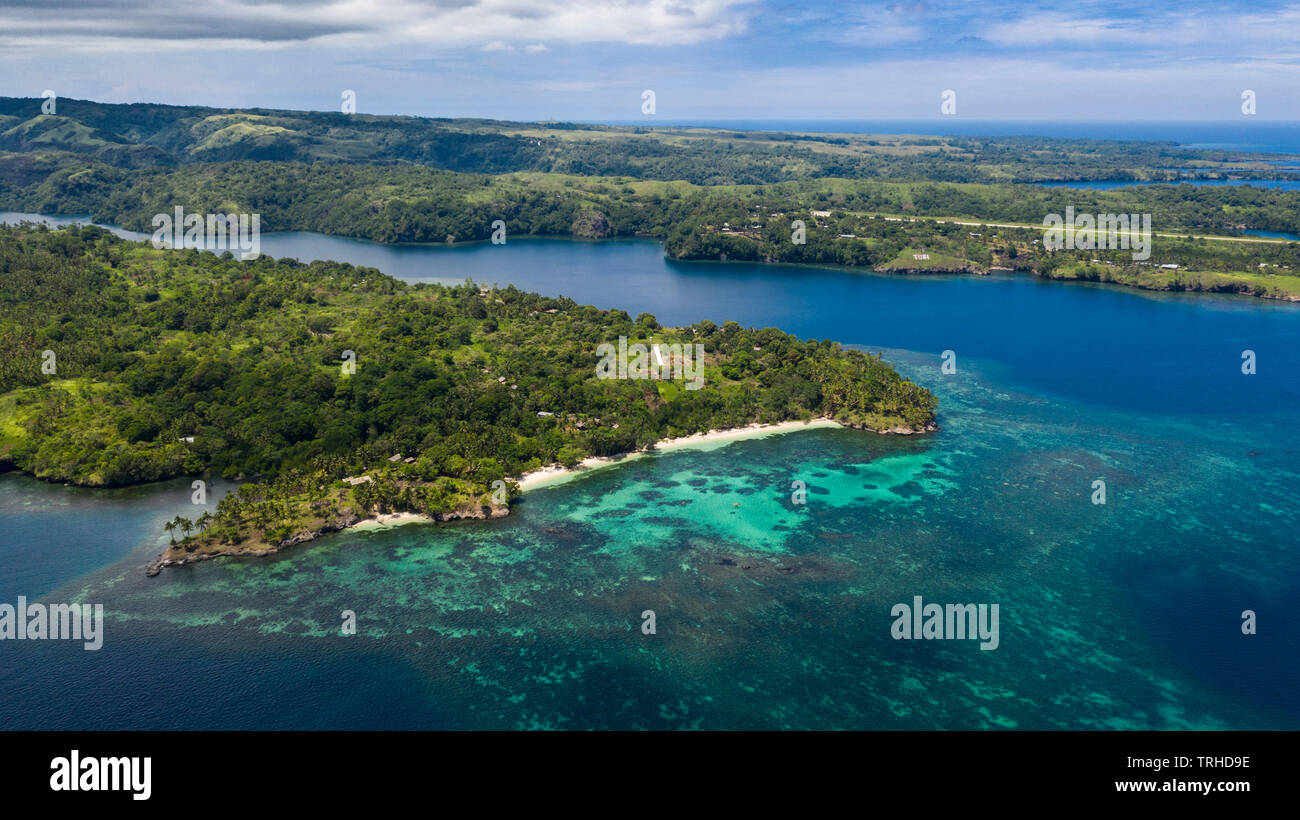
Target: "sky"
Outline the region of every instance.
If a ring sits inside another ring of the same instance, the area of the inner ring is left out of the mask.
[[[1229,120],[1242,117],[1242,92],[1253,90],[1258,119],[1300,120],[1300,2],[1105,2],[1034,3],[735,0],[391,0],[0,0],[0,96],[38,97],[48,88],[61,98],[340,111],[344,91],[352,91],[361,113],[596,121],[665,120],[940,119],[944,91],[954,91],[955,116],[981,120]],[[654,114],[642,112],[646,91],[654,91]]]

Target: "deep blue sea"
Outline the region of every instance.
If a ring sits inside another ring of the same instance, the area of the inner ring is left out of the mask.
[[[1061,138],[1172,142],[1191,148],[1274,153],[1300,154],[1300,125],[1292,121],[1265,120],[1249,116],[1223,121],[1088,121],[980,120],[953,116],[914,120],[671,120],[647,117],[639,120],[610,121],[604,124],[644,126],[688,126],[744,130],[826,133],[866,133],[953,136],[1035,136]]]
[[[528,240],[460,247],[390,246],[302,233],[263,236],[263,253],[369,264],[405,280],[498,283],[656,316],[664,324],[733,320],[876,350],[941,398],[939,434],[904,439],[824,429],[661,453],[529,492],[507,520],[345,532],[270,559],[213,561],[146,579],[141,570],[167,541],[160,524],[190,506],[188,481],[130,490],[85,491],[11,475],[0,478],[0,596],[103,602],[110,613],[104,650],[89,653],[66,643],[0,642],[3,727],[116,728],[1300,728],[1300,511],[1300,306],[1239,297],[1144,293],[1100,285],[1051,283],[1020,275],[906,278],[818,268],[667,261],[656,242]],[[982,652],[974,642],[893,640],[891,607],[921,594],[927,602],[1000,604],[1000,647]],[[78,692],[75,709],[50,710],[50,693]],[[341,611],[358,613],[358,635],[339,635]],[[658,613],[655,636],[638,629],[644,609]],[[1258,634],[1241,634],[1243,611],[1256,612]],[[1258,373],[1242,374],[1242,351],[1255,351]],[[942,351],[956,353],[957,373],[940,372]],[[807,504],[792,502],[792,481],[807,485]],[[1107,503],[1094,504],[1096,480],[1106,482]]]

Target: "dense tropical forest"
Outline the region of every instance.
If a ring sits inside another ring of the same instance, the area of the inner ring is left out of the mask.
[[[409,286],[374,270],[338,264],[159,250],[92,228],[58,231],[28,225],[0,230],[0,462],[47,479],[114,487],[191,474],[244,480],[211,517],[172,522],[184,537],[164,559],[182,561],[231,551],[276,549],[379,512],[416,512],[439,518],[504,514],[516,477],[541,466],[640,450],[666,437],[753,423],[828,417],[875,430],[918,431],[933,427],[935,399],[873,356],[783,334],[705,321],[685,329],[506,288]],[[1045,139],[804,134],[441,119],[59,101],[57,114],[39,113],[41,100],[0,99],[0,209],[78,215],[148,233],[158,213],[258,213],[263,231],[306,230],[387,242],[456,243],[487,240],[500,219],[508,236],[643,237],[658,239],[672,258],[837,265],[913,274],[1023,269],[1047,278],[1101,281],[1161,290],[1209,290],[1300,301],[1300,243],[1244,237],[1248,230],[1300,234],[1300,192],[1242,186],[1147,185],[1113,190],[1049,188],[1030,182],[1113,178],[1167,184],[1188,176],[1263,178],[1285,173],[1265,156],[1187,149],[1169,144]],[[682,381],[598,379],[594,351],[622,336],[637,344],[703,345],[704,389],[688,391]],[[1049,250],[1043,246],[1042,219],[1066,212],[1151,215],[1155,237],[1148,257],[1123,249]]]
[[[661,328],[652,315],[607,311],[504,287],[407,285],[378,271],[344,264],[260,258],[249,261],[190,250],[157,250],[94,227],[54,231],[28,224],[0,229],[0,462],[44,478],[91,486],[116,486],[205,473],[248,481],[176,553],[275,546],[381,511],[410,511],[441,518],[480,514],[504,506],[493,484],[545,465],[643,449],[659,439],[754,423],[826,417],[877,430],[921,431],[932,427],[937,402],[929,392],[902,378],[876,356],[780,332],[704,321],[687,328]],[[703,387],[692,391],[682,379],[601,379],[596,350],[622,336],[632,343],[703,346]]]
[[[148,233],[154,216],[180,206],[192,213],[259,213],[264,230],[307,230],[384,242],[458,242],[487,240],[497,219],[505,222],[508,236],[647,237],[663,240],[666,253],[678,259],[753,261],[869,267],[886,272],[987,272],[993,266],[1024,270],[1049,278],[1082,278],[1164,290],[1211,290],[1287,299],[1300,298],[1300,243],[1275,240],[1240,242],[1194,239],[1195,235],[1238,236],[1244,231],[1300,232],[1300,192],[1249,187],[1149,186],[1103,191],[1025,186],[828,179],[755,186],[698,186],[683,182],[541,174],[466,174],[414,165],[391,165],[246,161],[194,164],[175,169],[127,170],[105,166],[82,168],[77,164],[29,179],[14,169],[32,159],[23,154],[0,158],[0,207],[33,212],[90,213],[98,220]],[[1069,206],[1082,213],[1151,214],[1155,236],[1151,258],[1140,262],[1127,253],[1043,249],[1041,243],[1043,214],[1064,213]],[[794,242],[796,220],[803,223],[802,242]]]
[[[395,165],[242,161],[189,165],[179,169],[135,171],[85,163],[68,155],[0,154],[0,207],[44,213],[93,215],[97,220],[148,233],[153,215],[180,205],[193,212],[258,212],[265,230],[309,230],[386,242],[480,241],[489,237],[493,219],[506,219],[511,234],[662,237],[701,221],[745,221],[756,215],[824,210],[1041,224],[1044,213],[1063,213],[1067,206],[1090,213],[1151,213],[1158,231],[1200,231],[1231,235],[1247,230],[1300,232],[1300,192],[1242,186],[1155,185],[1102,191],[1031,186],[823,179],[768,185],[699,186],[684,182],[546,174],[465,174],[412,165]],[[580,220],[584,213],[599,217],[598,225]]]
[[[39,114],[39,100],[0,99],[0,208],[29,212],[91,215],[95,220],[149,233],[154,215],[179,206],[192,213],[259,213],[264,231],[306,230],[379,241],[452,243],[487,240],[499,218],[510,236],[645,237],[661,240],[672,258],[836,265],[905,273],[986,272],[994,268],[1022,269],[1047,278],[1084,279],[1162,290],[1210,290],[1284,299],[1300,299],[1300,243],[1262,240],[1246,243],[1196,237],[1243,237],[1247,231],[1300,234],[1300,192],[1240,185],[1217,187],[1159,184],[1103,191],[1025,185],[1049,179],[1128,179],[1170,182],[1193,174],[1199,177],[1268,177],[1285,173],[1263,156],[1188,149],[1166,144],[1009,137],[995,139],[806,134],[439,119],[59,101],[58,114]],[[1047,251],[1040,244],[1042,219],[1071,207],[1078,213],[1150,214],[1155,235],[1150,259],[1088,250]]]

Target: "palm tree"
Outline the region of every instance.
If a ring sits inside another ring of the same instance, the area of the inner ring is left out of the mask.
[[[166,522],[164,528],[169,534],[170,542],[173,546],[175,544],[174,531],[177,525],[175,519]]]
[[[180,518],[179,526],[183,533],[184,538],[188,538],[194,528],[194,524],[189,518]]]

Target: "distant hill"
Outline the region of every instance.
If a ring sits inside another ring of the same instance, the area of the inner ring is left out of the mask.
[[[111,104],[59,98],[55,114],[43,114],[40,98],[0,98],[0,153],[69,153],[128,169],[240,160],[371,163],[413,163],[450,171],[493,174],[530,171],[591,176],[621,176],[651,180],[683,180],[699,185],[755,185],[831,177],[857,179],[990,183],[1082,179],[1173,180],[1187,167],[1266,175],[1277,172],[1254,157],[1217,151],[1182,149],[1166,143],[1117,142],[1026,137],[918,137],[914,135],[804,134],[658,126],[649,117],[645,126],[607,126],[566,123],[526,123],[484,119],[462,119],[146,104]]]
[[[115,105],[60,98],[54,115],[41,114],[41,99],[0,98],[0,150],[23,152],[50,149],[86,154],[122,168],[242,159],[267,160],[408,161],[456,170],[492,173],[540,167],[544,153],[538,139],[499,133],[508,124],[482,120],[444,120],[253,109],[243,110],[148,104]]]

